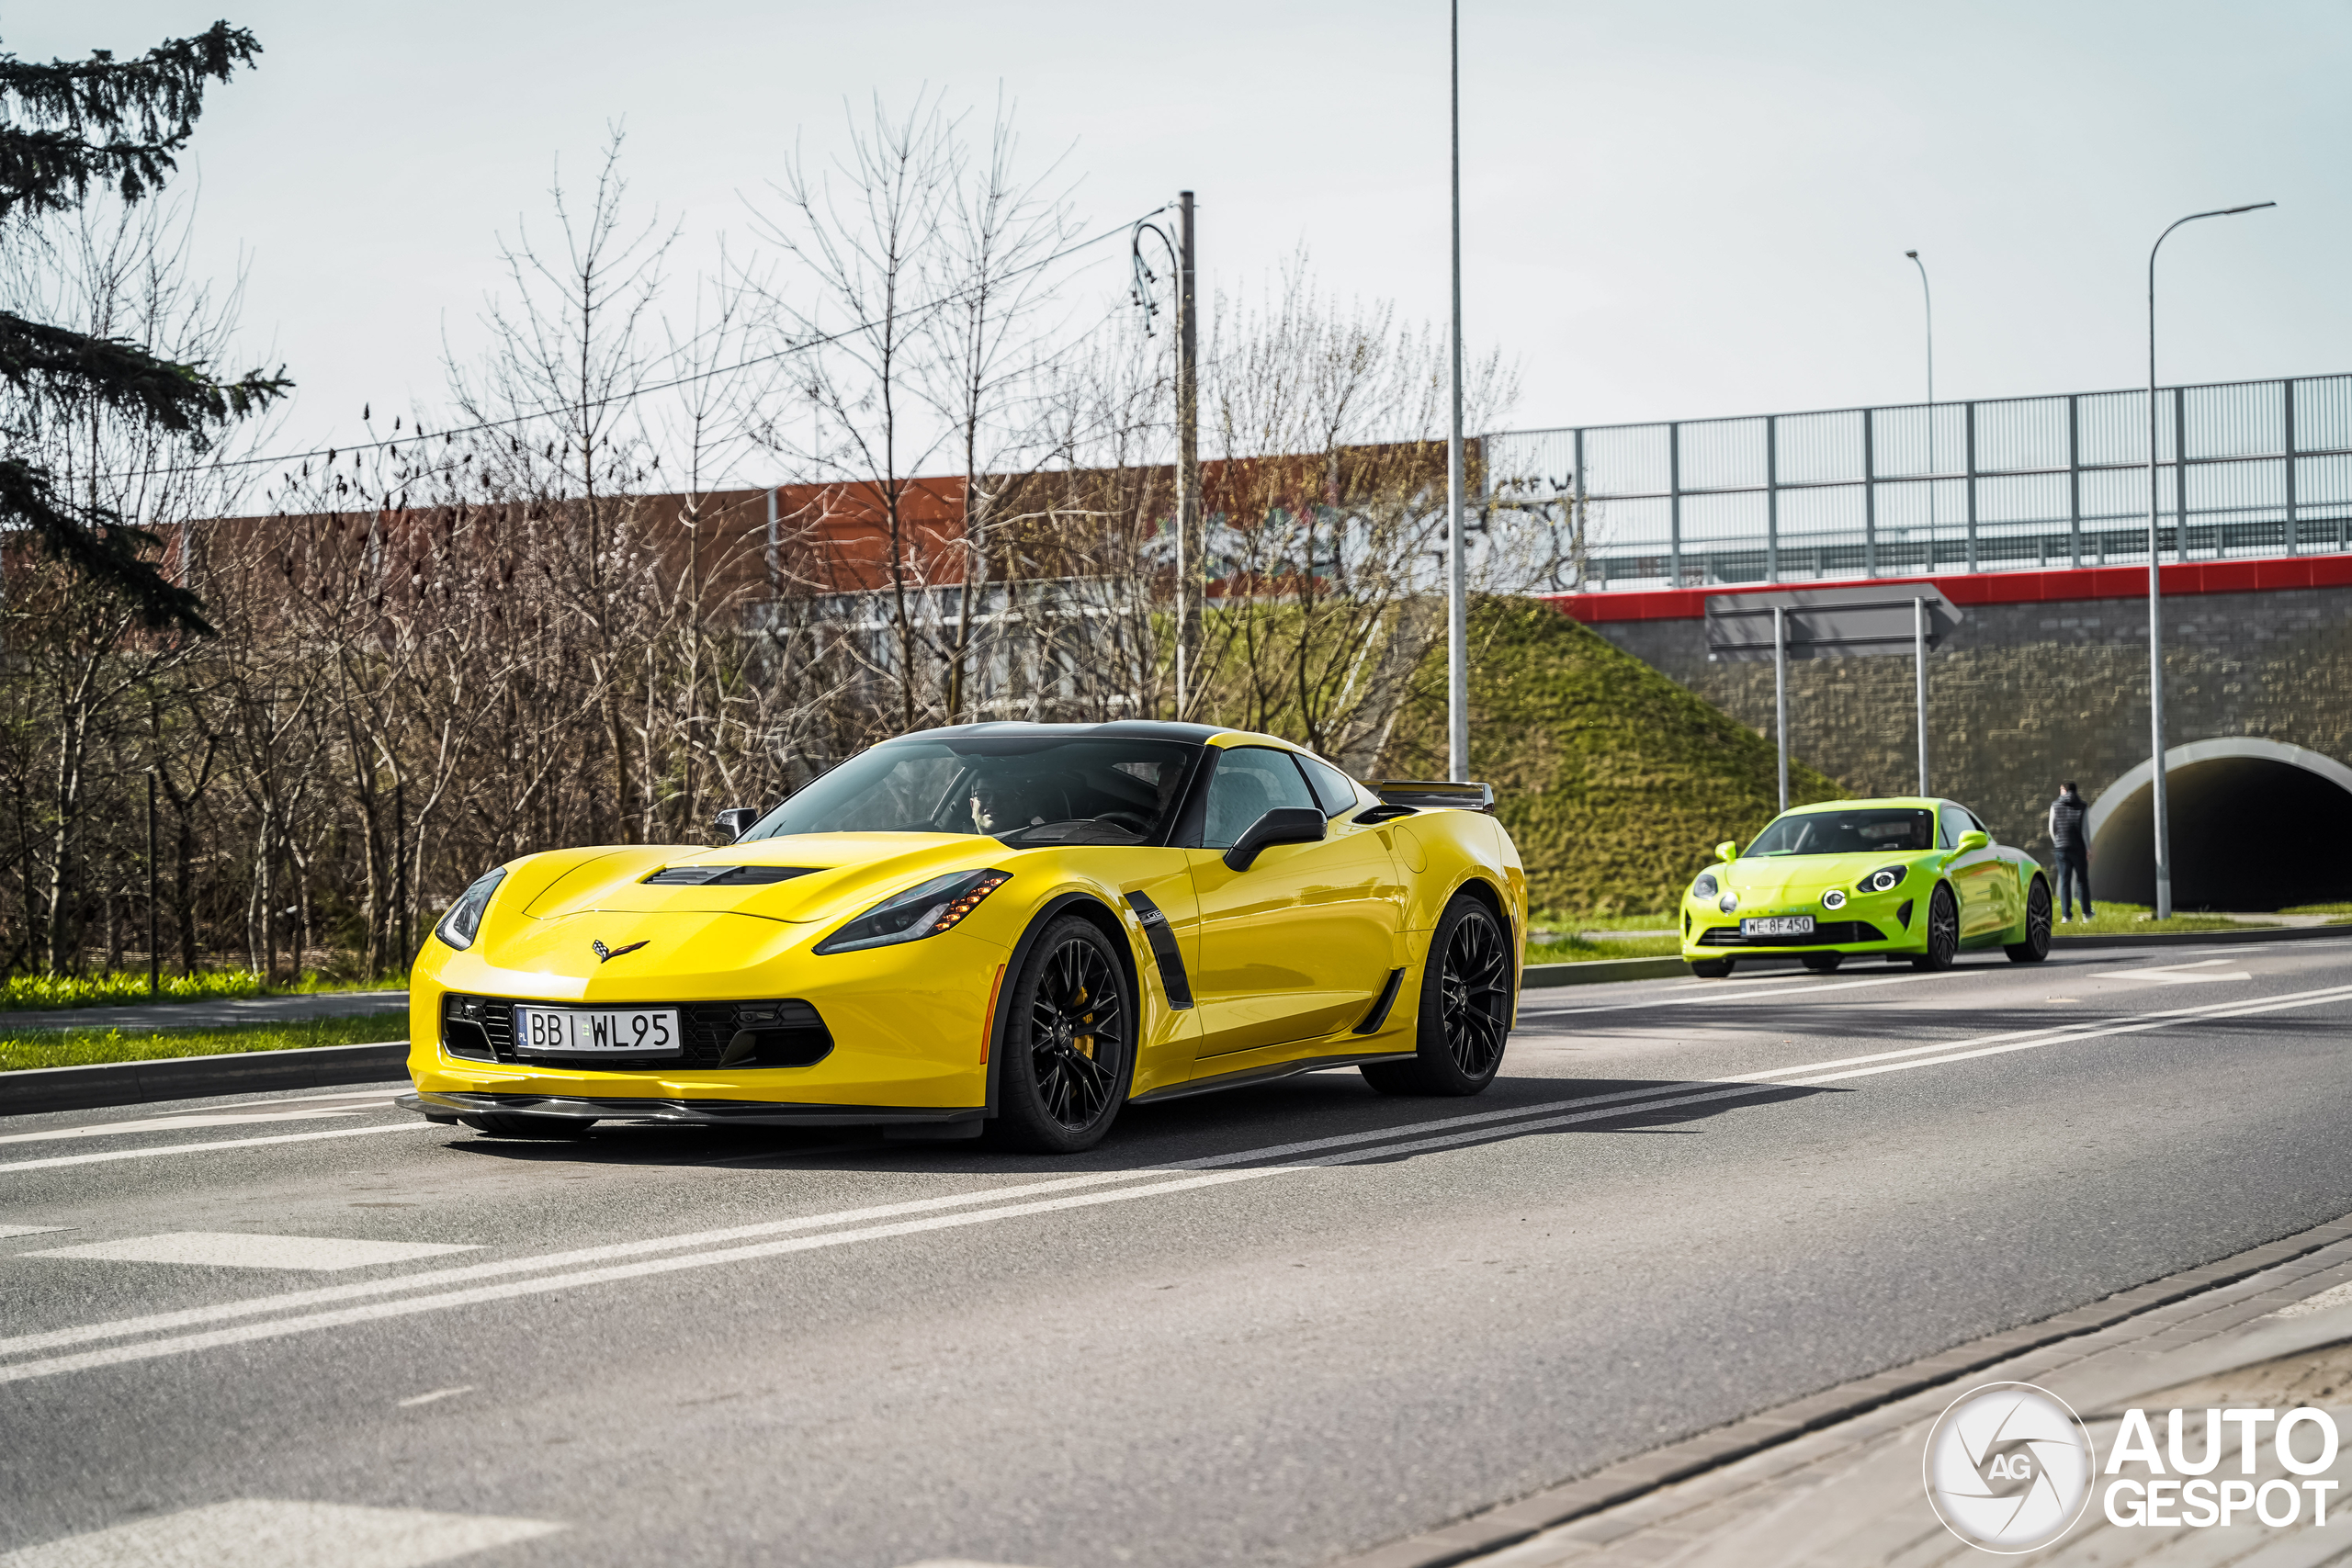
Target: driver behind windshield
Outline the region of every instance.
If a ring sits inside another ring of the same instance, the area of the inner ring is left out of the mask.
[[[992,836],[1044,822],[1034,781],[977,774],[967,789],[967,805],[973,831]]]

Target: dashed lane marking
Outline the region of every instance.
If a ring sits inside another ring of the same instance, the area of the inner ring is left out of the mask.
[[[554,1533],[565,1526],[538,1520],[297,1501],[239,1499],[127,1523],[1,1554],[0,1568],[115,1568],[130,1563],[184,1568],[232,1563],[241,1568],[311,1568],[328,1562],[342,1568],[419,1568]]]
[[[27,1258],[314,1271],[331,1271],[402,1262],[480,1248],[472,1245],[402,1243],[359,1239],[233,1233],[178,1232],[85,1244],[18,1254]]]
[[[363,1114],[371,1107],[364,1104],[333,1105],[286,1111],[250,1111],[241,1109],[187,1113],[13,1134],[0,1134],[0,1145],[71,1140],[240,1124],[300,1122]]]
[[[11,1239],[38,1235],[53,1234],[74,1228],[72,1227],[35,1225],[0,1225],[0,1239]]]
[[[396,1401],[396,1408],[415,1408],[473,1392],[475,1385],[462,1385],[433,1391]]]

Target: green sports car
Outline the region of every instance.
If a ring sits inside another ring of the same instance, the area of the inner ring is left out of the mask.
[[[1795,955],[1813,972],[1834,972],[1849,954],[1906,958],[1922,971],[1948,969],[1962,951],[2001,947],[2015,963],[2037,963],[2047,957],[2052,939],[2052,888],[2041,866],[2025,852],[1997,843],[1974,814],[1951,800],[1900,797],[1835,801],[1800,807],[1778,816],[1743,852],[1733,840],[1718,845],[1719,863],[1698,874],[1681,903],[1682,956],[1702,978],[1728,976],[1739,953]]]

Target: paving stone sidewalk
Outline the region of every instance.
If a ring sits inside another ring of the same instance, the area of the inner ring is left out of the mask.
[[[1918,1568],[2004,1561],[2095,1568],[2139,1562],[2166,1568],[2292,1568],[2352,1560],[2352,1441],[2320,1478],[2338,1481],[2324,1526],[2314,1526],[2307,1506],[2293,1526],[2272,1529],[2242,1517],[2227,1528],[2117,1528],[2104,1516],[2105,1476],[2097,1477],[2083,1519],[2055,1545],[1999,1560],[1947,1532],[1929,1506],[1921,1482],[1926,1435],[1942,1409],[1971,1388],[2005,1380],[2035,1383],[2063,1397],[2086,1422],[2104,1467],[2127,1407],[2148,1409],[2160,1444],[2170,1408],[2317,1406],[2352,1432],[2352,1236],[2263,1272],[2018,1357],[1561,1526],[1474,1561],[1478,1568]],[[2287,1477],[2266,1441],[2252,1484]],[[2240,1478],[2235,1441],[2216,1477]],[[2201,1447],[2201,1422],[2188,1416],[2190,1451]]]
[[[109,1028],[141,1031],[220,1027],[404,1011],[409,998],[406,990],[372,990],[194,1001],[0,1012],[0,1030]]]

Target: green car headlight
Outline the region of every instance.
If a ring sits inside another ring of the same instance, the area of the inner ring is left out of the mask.
[[[1880,894],[1892,891],[1903,882],[1909,868],[1904,865],[1888,865],[1873,871],[1858,884],[1857,891],[1865,894]]]
[[[1700,874],[1691,889],[1690,897],[1696,899],[1704,900],[1714,897],[1718,891],[1718,884],[1713,873],[1710,871]]]
[[[435,928],[435,934],[449,947],[461,951],[469,948],[478,934],[487,904],[508,873],[502,867],[484,874],[471,883],[450,907]]]
[[[914,941],[953,929],[992,892],[1012,879],[1011,874],[995,869],[948,874],[923,882],[882,902],[846,924],[813,949],[816,954],[830,954]]]

